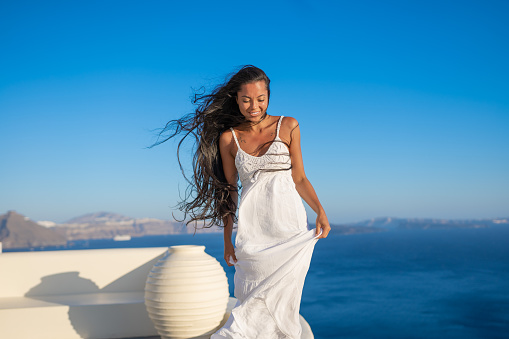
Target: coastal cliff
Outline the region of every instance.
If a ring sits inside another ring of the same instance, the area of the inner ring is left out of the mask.
[[[98,212],[83,215],[69,220],[65,223],[55,224],[54,229],[65,236],[67,240],[106,239],[110,239],[116,236],[126,236],[137,237],[151,235],[164,235],[194,233],[194,227],[191,226],[187,227],[183,223],[151,218],[133,218],[118,214],[106,212]],[[218,227],[210,228],[198,229],[197,233],[213,232],[222,231]]]
[[[51,229],[49,229],[40,225],[26,217],[13,211],[10,211],[0,216],[0,240],[5,248],[15,248],[49,246],[55,246],[66,245],[67,241],[64,235]]]
[[[193,226],[186,227],[183,223],[151,218],[133,218],[113,213],[105,212],[92,213],[73,218],[64,223],[57,223],[50,221],[33,221],[29,218],[10,210],[5,214],[0,216],[0,241],[5,249],[42,247],[51,246],[66,246],[68,241],[100,239],[112,239],[120,237],[137,237],[153,235],[192,234],[195,230]],[[203,228],[199,225],[196,233],[223,232],[219,227]]]

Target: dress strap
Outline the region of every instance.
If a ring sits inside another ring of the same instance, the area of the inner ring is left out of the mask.
[[[284,116],[281,116],[279,119],[277,126],[276,138],[277,137],[279,137],[279,132],[281,124],[281,122]]]
[[[231,130],[236,143],[238,148],[240,149],[240,146],[235,133],[233,128],[231,126],[230,128]]]

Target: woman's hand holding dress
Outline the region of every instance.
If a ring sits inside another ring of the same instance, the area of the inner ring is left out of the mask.
[[[224,254],[224,258],[228,266],[232,266],[235,265],[230,262],[230,257],[232,258],[233,262],[237,263],[237,259],[235,255],[234,247],[232,243],[225,243]]]
[[[316,226],[316,236],[319,238],[326,238],[331,228],[324,210],[311,183],[307,178],[305,174],[300,143],[301,138],[299,125],[296,119],[288,117],[287,127],[290,135],[289,139],[292,140],[290,146],[290,152],[292,164],[292,176],[297,190],[300,195],[313,210],[317,213]],[[320,230],[322,230],[322,234],[320,234]]]
[[[317,237],[320,233],[320,229],[322,230],[322,234],[317,238],[326,238],[331,229],[326,215],[325,212],[322,212],[317,215],[316,224],[316,235]]]

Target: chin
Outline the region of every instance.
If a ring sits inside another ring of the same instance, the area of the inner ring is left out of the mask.
[[[267,111],[263,112],[255,116],[250,116],[250,119],[254,120],[257,121],[255,120],[260,120],[266,118],[267,114],[266,112]]]
[[[253,123],[257,123],[262,121],[263,120],[267,117],[267,112],[265,111],[260,114],[255,116],[252,116],[248,113],[244,115],[244,118],[248,121]]]

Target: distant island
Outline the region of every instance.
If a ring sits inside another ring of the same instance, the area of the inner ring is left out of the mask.
[[[3,248],[23,248],[66,245],[67,241],[65,235],[42,226],[24,216],[13,211],[10,211],[5,214],[0,216],[0,241],[2,244]]]
[[[126,240],[136,237],[151,235],[163,235],[195,233],[194,227],[187,227],[182,223],[151,218],[132,218],[114,213],[104,212],[91,213],[71,219],[64,223],[59,224],[49,221],[41,221],[37,222],[14,211],[10,211],[0,216],[0,240],[4,248],[29,248],[51,246],[65,246],[69,242],[77,240],[104,239]],[[381,217],[354,223],[331,225],[333,234],[340,234],[344,235],[380,232],[389,230],[416,229],[445,229],[468,228],[482,228],[500,224],[509,224],[509,218],[483,219],[450,220],[446,219],[405,218]],[[196,233],[203,233],[222,232],[222,228],[216,226],[209,228],[197,228]]]
[[[482,228],[489,227],[500,224],[509,224],[509,218],[476,219],[467,219],[459,220],[443,219],[421,218],[406,218],[384,217],[380,217],[359,222],[342,225],[337,225],[337,227],[342,227],[343,229],[358,228],[366,228],[384,230],[399,229],[397,230],[426,229],[446,229],[469,228]]]

